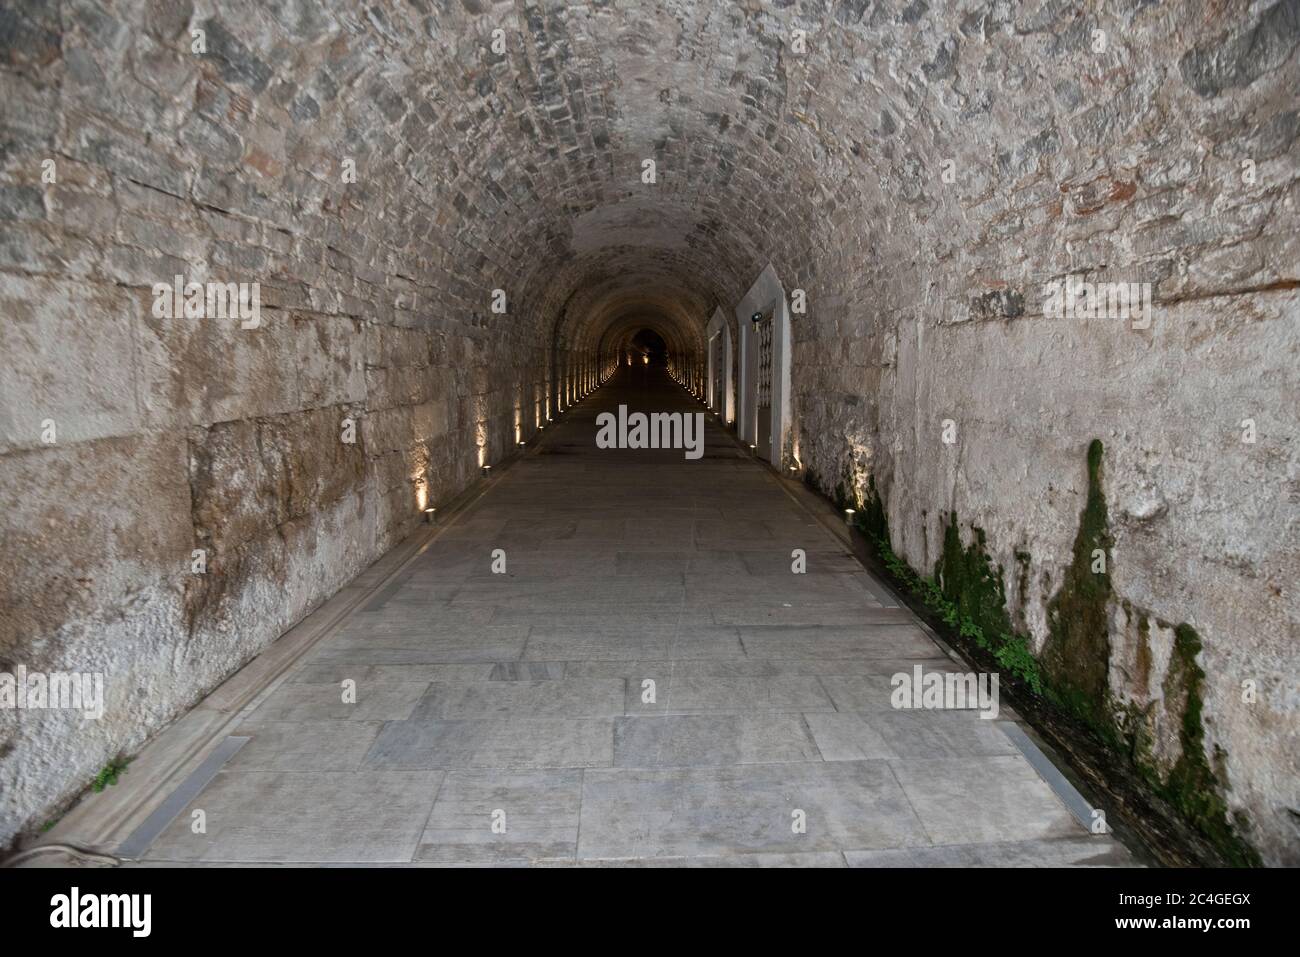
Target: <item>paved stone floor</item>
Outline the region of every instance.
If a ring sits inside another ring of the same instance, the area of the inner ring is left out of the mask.
[[[450,523],[416,562],[313,648],[235,732],[252,738],[147,850],[145,861],[225,862],[809,864],[822,865],[1115,864],[1129,859],[1113,838],[1089,835],[999,727],[974,711],[897,711],[890,707],[890,676],[898,671],[955,668],[904,609],[897,608],[829,531],[712,424],[703,459],[688,462],[681,451],[606,451],[595,447],[595,414],[626,402],[635,410],[700,410],[662,371],[630,368],[568,413],[476,503]],[[807,574],[790,571],[795,547],[807,552]],[[205,811],[207,834],[190,832],[194,809]],[[342,703],[341,682],[356,681],[356,704]],[[492,550],[505,550],[506,574],[492,573]]]

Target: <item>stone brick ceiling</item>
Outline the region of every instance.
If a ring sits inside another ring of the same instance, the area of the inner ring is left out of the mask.
[[[779,5],[615,4],[575,7],[556,4],[413,3],[371,9],[335,2],[257,4],[208,22],[225,84],[208,90],[212,113],[257,115],[269,99],[295,117],[291,155],[301,170],[267,170],[302,198],[295,212],[335,213],[379,244],[400,246],[455,279],[431,279],[440,294],[479,310],[490,290],[471,288],[499,276],[512,301],[510,316],[545,325],[567,303],[560,335],[572,343],[598,341],[604,326],[635,310],[681,342],[697,339],[714,305],[735,298],[775,253],[816,250],[843,195],[854,192],[850,138],[865,135],[862,118],[823,129],[823,118],[805,115],[797,105],[832,82],[849,88],[862,82],[849,64],[859,23],[845,4],[834,10],[836,29],[817,35],[833,12],[824,4]],[[360,188],[346,193],[330,184],[341,153],[357,160]],[[791,30],[802,28],[816,38],[797,64],[787,49]],[[205,151],[220,150],[221,130],[181,128],[182,139],[206,136]],[[656,160],[657,183],[640,181],[644,159]],[[495,29],[504,30],[505,53],[492,53]]]

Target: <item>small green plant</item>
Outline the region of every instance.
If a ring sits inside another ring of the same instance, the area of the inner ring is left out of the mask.
[[[97,793],[102,792],[107,786],[116,785],[119,776],[125,773],[130,762],[129,760],[113,759],[96,776],[91,785],[93,791]]]
[[[987,650],[989,647],[989,643],[982,630],[969,619],[966,619],[961,622],[959,629],[960,636],[971,641],[979,647]]]
[[[960,607],[946,596],[940,584],[933,579],[920,576],[892,550],[887,537],[873,532],[864,519],[854,521],[875,547],[882,562],[893,577],[921,600],[924,605],[962,638],[991,653],[1000,666],[1020,680],[1035,696],[1044,693],[1039,664],[1030,651],[1028,640],[1023,636],[1001,632],[993,639],[968,615],[963,614]]]
[[[1000,646],[994,652],[995,659],[1006,669],[1020,678],[1031,690],[1036,695],[1042,695],[1043,687],[1037,661],[1030,652],[1027,641],[1023,636],[1003,634],[1000,638]]]

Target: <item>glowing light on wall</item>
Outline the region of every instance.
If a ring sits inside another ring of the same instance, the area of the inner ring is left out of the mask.
[[[871,478],[874,468],[872,448],[868,443],[850,439],[849,448],[849,486],[854,504],[860,505],[867,501]]]
[[[477,464],[481,467],[486,463],[488,454],[488,412],[486,406],[486,396],[475,396],[474,403],[475,431],[475,443],[477,447]]]

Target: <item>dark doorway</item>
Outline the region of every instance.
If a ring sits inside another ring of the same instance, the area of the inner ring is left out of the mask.
[[[660,335],[649,329],[642,329],[633,336],[631,344],[633,363],[642,363],[653,366],[666,366],[668,355],[667,345]]]

